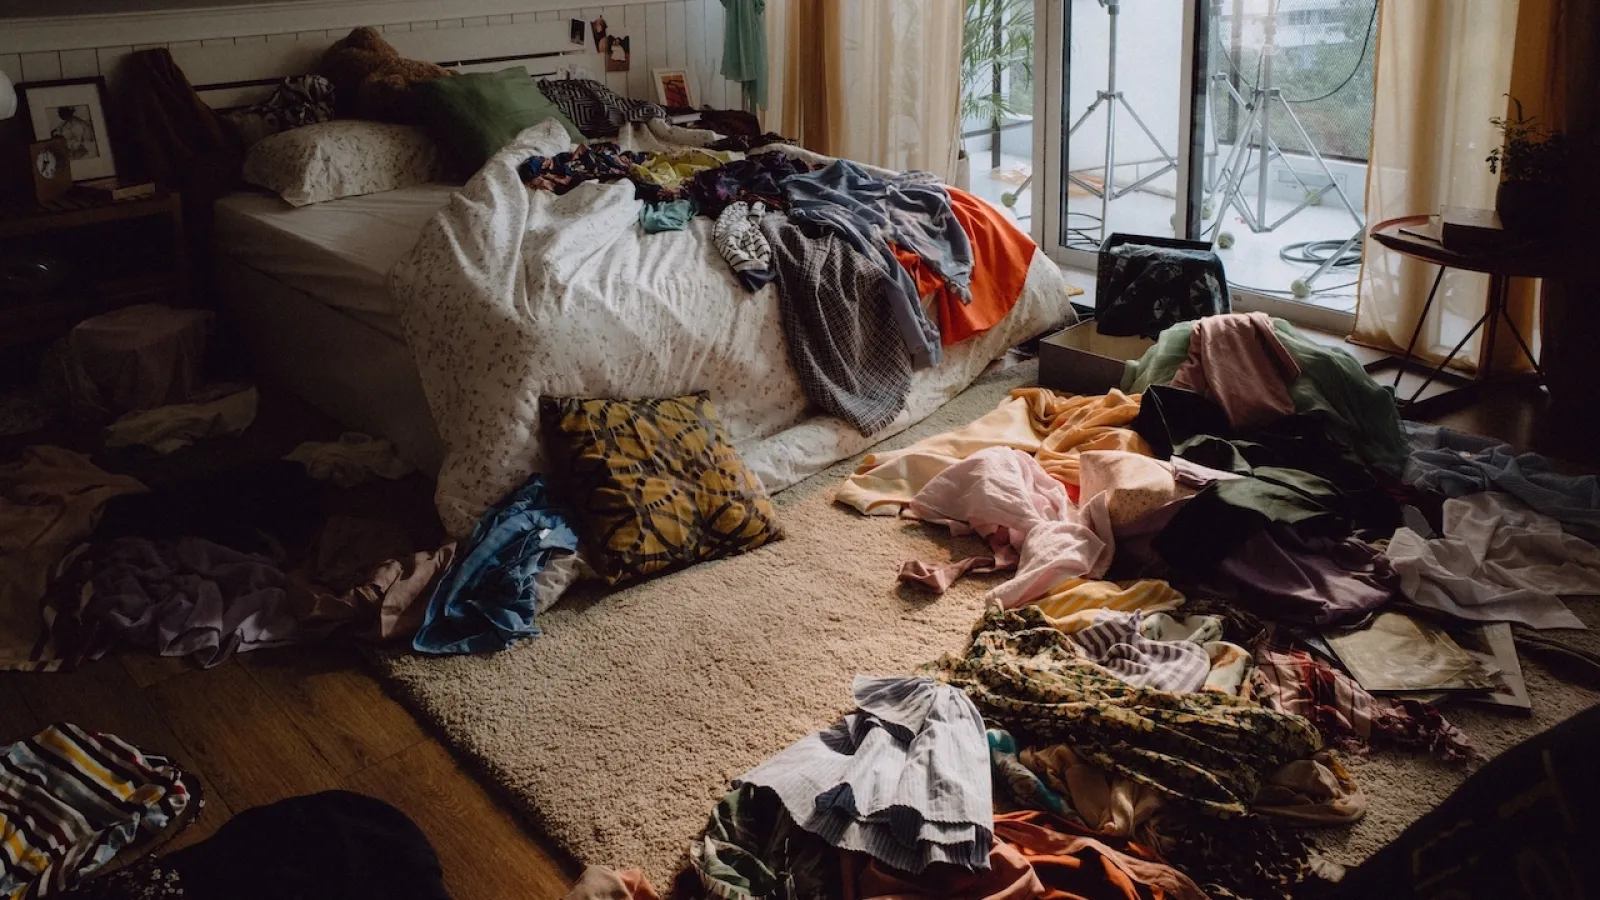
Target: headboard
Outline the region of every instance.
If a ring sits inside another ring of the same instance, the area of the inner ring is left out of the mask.
[[[406,58],[429,60],[461,72],[490,71],[521,65],[536,76],[557,74],[581,65],[593,56],[586,47],[571,44],[566,20],[510,24],[490,27],[387,33],[383,36]],[[284,77],[314,72],[319,58],[334,41],[291,41],[173,47],[170,52],[204,102],[219,110],[263,101]]]

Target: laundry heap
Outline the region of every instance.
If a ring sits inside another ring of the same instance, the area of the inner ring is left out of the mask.
[[[1509,623],[1535,628],[1584,628],[1560,597],[1600,594],[1600,552],[1585,539],[1600,513],[1595,479],[1559,477],[1539,458],[1438,428],[1402,424],[1392,396],[1343,351],[1313,342],[1284,322],[1256,313],[1212,316],[1166,328],[1116,389],[1092,397],[1022,387],[970,425],[868,458],[840,485],[835,500],[866,515],[900,515],[982,540],[983,553],[905,562],[898,579],[939,593],[968,574],[1001,572],[969,642],[902,676],[856,679],[854,712],[737,778],[689,854],[700,885],[714,897],[1291,897],[1339,869],[1313,852],[1308,830],[1357,822],[1369,803],[1340,757],[1379,744],[1461,761],[1476,752],[1427,698],[1512,703],[1522,687]]]

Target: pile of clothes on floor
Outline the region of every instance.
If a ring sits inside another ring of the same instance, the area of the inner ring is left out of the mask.
[[[234,653],[327,639],[336,633],[369,642],[406,642],[422,652],[447,653],[497,650],[538,633],[534,617],[578,575],[577,538],[566,514],[547,497],[542,479],[536,477],[488,513],[467,542],[446,542],[427,502],[427,483],[419,476],[397,483],[412,472],[387,441],[350,433],[337,440],[300,443],[281,460],[254,462],[203,474],[184,472],[182,456],[172,464],[110,451],[99,454],[114,469],[149,469],[148,481],[104,468],[84,454],[53,445],[34,445],[0,468],[0,623],[0,670],[64,671],[120,648],[187,658],[205,668],[223,663]],[[359,487],[378,478],[373,491]]]
[[[586,182],[631,181],[642,204],[638,224],[647,233],[684,230],[697,215],[715,219],[710,238],[740,284],[750,291],[777,284],[790,358],[811,401],[868,435],[883,429],[903,407],[913,371],[940,363],[943,349],[999,324],[1019,299],[1036,247],[1000,211],[966,192],[944,186],[927,172],[891,173],[841,159],[818,165],[774,142],[746,155],[743,151],[776,135],[653,152],[626,150],[611,142],[588,143],[552,156],[534,156],[521,163],[520,174],[531,189],[563,194]]]
[[[1584,628],[1559,597],[1600,594],[1600,552],[1592,544],[1600,500],[1595,478],[1559,476],[1540,458],[1442,429],[1401,423],[1392,397],[1350,357],[1261,314],[1227,314],[1171,326],[1105,395],[1071,396],[1023,387],[969,426],[866,459],[840,487],[835,499],[867,515],[903,515],[983,540],[984,552],[953,560],[908,560],[898,578],[938,592],[971,573],[1010,573],[991,588],[969,644],[900,677],[856,678],[853,712],[737,778],[689,853],[701,890],[716,897],[1291,897],[1339,870],[1313,852],[1306,829],[1357,822],[1369,803],[1339,755],[1382,744],[1458,761],[1476,758],[1474,747],[1424,697],[1486,697],[1498,667],[1427,673],[1436,691],[1377,689],[1381,681],[1421,677],[1399,664],[1444,656],[1446,628]]]

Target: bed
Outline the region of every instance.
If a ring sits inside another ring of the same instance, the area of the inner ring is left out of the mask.
[[[535,471],[559,467],[540,439],[539,400],[548,396],[672,396],[702,390],[709,392],[734,443],[769,490],[779,490],[916,422],[948,401],[1008,348],[1072,317],[1067,290],[1058,271],[1042,253],[1035,253],[1022,297],[1004,322],[980,336],[947,348],[944,363],[915,373],[905,407],[887,428],[869,437],[812,410],[788,362],[775,287],[750,294],[741,289],[710,241],[711,220],[699,216],[686,231],[644,236],[633,224],[638,207],[627,184],[595,185],[557,197],[522,187],[514,166],[527,155],[571,146],[554,122],[530,129],[464,186],[426,185],[292,208],[266,193],[225,196],[216,205],[215,250],[221,300],[257,370],[351,428],[390,439],[405,459],[439,477],[437,504],[447,530],[468,533],[481,512]]]

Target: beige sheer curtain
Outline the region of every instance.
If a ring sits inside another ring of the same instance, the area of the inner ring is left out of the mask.
[[[766,11],[771,62],[767,124],[812,150],[897,170],[925,169],[948,181],[954,177],[959,140],[960,64],[964,0],[768,0]]]
[[[1367,219],[1372,225],[1398,216],[1437,213],[1441,205],[1493,208],[1497,182],[1483,160],[1499,138],[1487,119],[1505,113],[1513,83],[1514,59],[1525,50],[1509,38],[1519,32],[1519,7],[1549,5],[1549,0],[1382,0],[1377,45],[1375,107],[1367,187]],[[1369,238],[1365,245],[1354,341],[1386,349],[1405,350],[1419,319],[1437,268],[1384,249]],[[1450,352],[1482,314],[1487,301],[1487,276],[1450,270],[1417,340],[1416,353],[1436,361]],[[1512,301],[1513,316],[1525,337],[1533,330],[1533,302],[1525,286]],[[1481,329],[1457,359],[1463,368],[1475,368],[1484,349]],[[1495,360],[1512,364],[1514,341],[1504,328]]]

